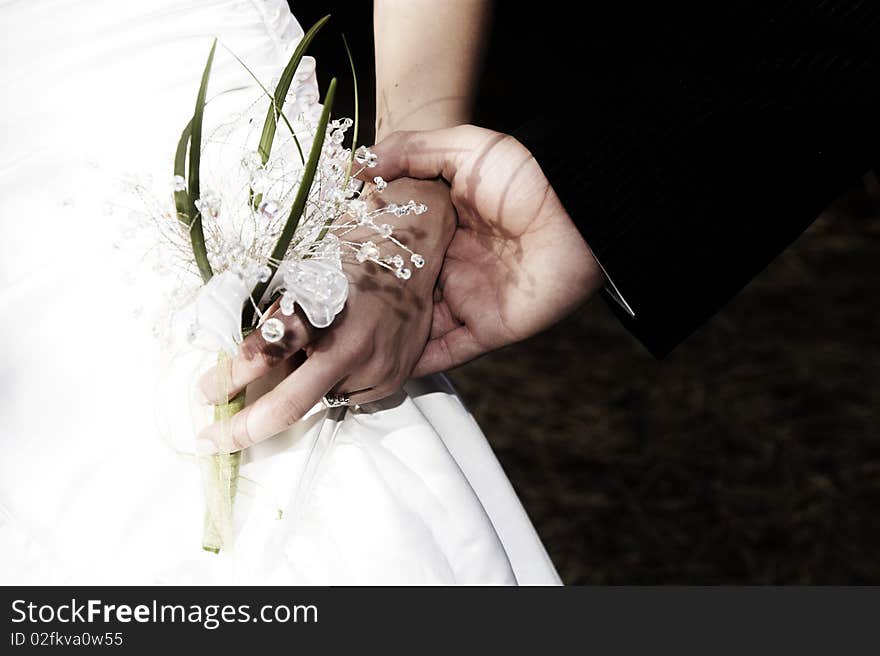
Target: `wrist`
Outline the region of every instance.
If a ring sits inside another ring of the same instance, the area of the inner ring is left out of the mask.
[[[377,107],[377,115],[375,133],[377,142],[394,132],[403,130],[412,131],[432,130],[452,127],[470,122],[471,116],[470,107],[466,105],[462,99],[450,98],[438,98],[430,100],[418,99],[420,100],[409,99],[392,108],[384,104]]]

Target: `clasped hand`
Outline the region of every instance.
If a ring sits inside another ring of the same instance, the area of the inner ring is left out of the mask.
[[[248,337],[231,363],[231,395],[278,367],[286,375],[280,384],[233,417],[229,426],[214,424],[200,434],[199,449],[202,453],[240,450],[280,432],[300,419],[329,392],[347,394],[352,405],[381,399],[398,390],[408,378],[448,370],[492,350],[528,338],[563,318],[601,287],[603,278],[599,267],[534,158],[514,138],[470,125],[434,131],[394,133],[374,148],[380,165],[366,172],[392,181],[383,194],[384,200],[402,202],[415,198],[427,204],[430,210],[418,219],[404,217],[394,230],[411,248],[425,256],[426,264],[407,281],[362,270],[360,265],[346,268],[352,285],[345,309],[328,329],[313,330],[298,312],[289,317],[276,313],[286,326],[285,336],[279,343],[267,344],[258,331]],[[210,401],[218,404],[216,368],[205,374],[200,385]]]

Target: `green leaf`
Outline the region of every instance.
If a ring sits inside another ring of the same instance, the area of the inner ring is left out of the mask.
[[[262,83],[249,67],[232,51],[228,47],[226,49],[239,63],[251,77],[260,87],[266,96],[274,103],[274,97]],[[279,109],[278,112],[291,134],[297,148],[300,159],[303,164],[305,163],[305,157],[301,145],[289,120],[283,110]]]
[[[351,152],[342,191],[346,190],[349,182],[354,159],[354,153],[357,146],[359,123],[359,105],[357,75],[353,57],[346,39],[344,35],[342,35],[343,42],[350,65],[353,81],[354,107],[352,142]]]
[[[286,254],[306,206],[319,163],[327,128],[335,97],[337,81],[335,77],[330,82],[311,148],[304,170],[303,175],[287,220],[272,252],[268,263],[273,275]],[[268,279],[267,282],[258,284],[254,289],[251,295],[254,303],[259,303],[269,284]],[[247,305],[243,319],[243,325],[249,325],[253,318],[253,305]]]
[[[190,120],[183,130],[177,145],[174,162],[174,175],[186,179],[186,160],[187,148],[190,139],[192,122]],[[188,226],[192,223],[189,215],[190,199],[187,189],[182,190],[184,191],[174,192],[173,196],[178,218]]]
[[[273,101],[268,109],[258,150],[261,156],[263,165],[268,161],[275,135],[278,117],[287,95],[295,73],[309,45],[316,35],[329,19],[329,14],[315,23],[306,33],[294,51],[280,78],[276,87]]]
[[[209,78],[217,43],[216,38],[212,45],[202,76],[193,116],[190,126],[189,169],[188,190],[190,205],[189,210],[191,219],[190,226],[190,235],[194,256],[203,281],[207,282],[214,275],[208,260],[201,215],[195,206],[195,202],[200,196],[200,158],[204,109]]]

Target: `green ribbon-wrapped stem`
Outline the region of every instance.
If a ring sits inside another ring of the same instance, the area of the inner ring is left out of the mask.
[[[204,550],[215,553],[231,544],[233,535],[233,515],[234,503],[238,487],[239,472],[242,454],[238,451],[231,453],[221,453],[200,457],[205,497],[205,511],[202,544]],[[226,403],[214,406],[214,421],[229,424],[231,418],[245,407],[246,390],[242,390]],[[231,360],[225,352],[218,354],[218,379],[227,390],[230,380]]]

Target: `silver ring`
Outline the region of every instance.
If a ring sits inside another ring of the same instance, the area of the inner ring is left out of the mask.
[[[322,402],[326,408],[346,407],[350,405],[350,395],[341,393],[337,394],[329,394],[329,393],[322,398]]]

